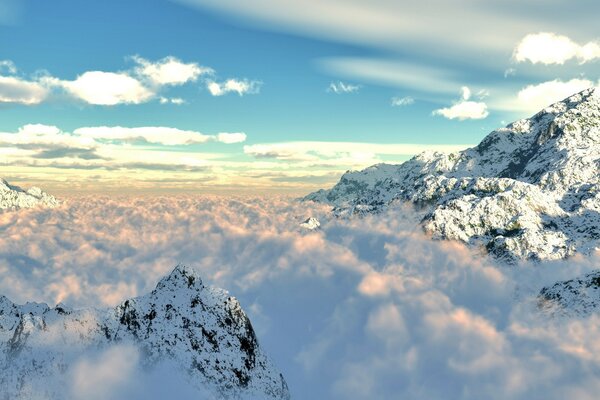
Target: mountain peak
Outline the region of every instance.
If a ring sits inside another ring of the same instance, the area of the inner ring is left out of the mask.
[[[510,261],[521,259],[557,259],[567,257],[577,252],[588,253],[600,245],[600,89],[590,88],[547,107],[530,118],[517,121],[490,133],[475,147],[449,154],[425,152],[400,165],[380,164],[361,171],[347,172],[333,188],[308,195],[304,199],[332,204],[336,215],[340,216],[378,212],[398,202],[408,202],[417,205],[422,215],[422,225],[434,238],[458,240],[485,248],[492,254]]]
[[[237,301],[224,290],[203,285],[199,275],[191,268],[179,264],[170,274],[161,280],[154,291],[142,296],[126,300],[112,310],[73,310],[61,304],[52,309],[45,304],[31,303],[16,305],[0,295],[0,342],[5,350],[0,351],[0,380],[3,393],[8,398],[37,398],[43,392],[45,398],[64,398],[64,385],[70,362],[75,362],[86,350],[99,351],[121,343],[136,345],[144,358],[142,363],[146,368],[164,361],[174,365],[197,389],[215,393],[215,398],[244,398],[289,399],[289,392],[285,380],[261,349],[249,319]],[[30,390],[39,387],[44,391],[37,393]]]
[[[183,264],[178,264],[172,271],[170,274],[161,279],[161,280],[157,286],[157,290],[160,287],[165,287],[171,285],[178,287],[185,287],[189,288],[193,286],[197,288],[202,288],[203,284],[202,280],[197,272],[192,268]]]
[[[33,187],[26,191],[19,187],[10,184],[4,179],[0,177],[0,210],[5,209],[12,209],[31,208],[40,206],[45,207],[55,207],[59,205],[58,199],[44,192],[39,187]]]

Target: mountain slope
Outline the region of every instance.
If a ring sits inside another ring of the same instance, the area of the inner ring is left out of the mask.
[[[347,172],[333,188],[306,195],[305,200],[330,203],[337,215],[349,215],[381,211],[397,201],[414,203],[423,214],[422,224],[435,238],[460,240],[471,245],[484,247],[495,256],[511,261],[522,259],[562,259],[577,252],[589,253],[597,247],[600,236],[600,89],[589,89],[546,108],[529,119],[524,119],[492,132],[476,147],[449,154],[425,152],[400,165],[379,164],[360,171]]]
[[[223,290],[204,286],[199,276],[189,268],[178,266],[170,275],[162,279],[150,294],[125,301],[112,310],[70,310],[61,304],[51,309],[45,304],[29,303],[19,306],[0,296],[0,341],[2,348],[0,355],[0,386],[5,397],[12,398],[45,398],[58,399],[64,397],[64,387],[68,385],[70,363],[83,352],[101,349],[120,343],[132,343],[142,351],[144,365],[151,366],[165,360],[171,361],[187,374],[190,382],[199,389],[212,391],[219,398],[261,398],[288,399],[289,394],[285,380],[261,350],[249,320],[236,299]]]
[[[600,271],[596,271],[570,280],[558,282],[548,287],[542,289],[538,297],[538,304],[541,309],[560,315],[575,316],[587,316],[595,312],[600,305]]]
[[[26,191],[17,186],[10,185],[6,180],[0,178],[0,210],[5,209],[11,209],[30,208],[38,206],[55,207],[60,203],[54,197],[44,192],[39,188],[33,187]]]

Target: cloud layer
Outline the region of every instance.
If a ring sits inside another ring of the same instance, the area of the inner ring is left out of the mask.
[[[146,292],[179,261],[194,266],[207,281],[230,290],[249,313],[262,345],[286,376],[293,395],[298,398],[362,399],[366,398],[459,399],[595,398],[600,364],[597,341],[600,319],[596,316],[579,319],[552,318],[537,311],[535,295],[542,286],[589,271],[597,265],[597,259],[529,265],[506,268],[457,243],[430,241],[415,224],[419,217],[408,210],[393,210],[388,214],[353,220],[328,220],[325,207],[295,203],[286,198],[182,197],[130,198],[74,198],[57,210],[25,210],[0,214],[3,238],[0,242],[0,292],[19,302],[30,300],[67,303],[76,307],[87,305],[113,305],[127,297]],[[93,386],[94,376],[107,375],[103,366],[116,358],[111,354],[85,355],[79,366],[91,376],[77,385],[82,391]],[[315,232],[301,231],[298,224],[310,215],[321,219],[323,229]],[[156,375],[131,380],[139,384],[151,378],[156,386],[162,379]],[[122,393],[131,393],[131,388],[123,387]],[[97,372],[90,367],[99,364]]]

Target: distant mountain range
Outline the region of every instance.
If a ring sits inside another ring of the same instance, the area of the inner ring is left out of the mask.
[[[50,207],[55,207],[59,205],[58,199],[44,192],[39,187],[33,187],[28,190],[25,190],[17,186],[11,185],[4,179],[0,178],[0,210],[5,209],[13,209],[30,208],[39,206]]]
[[[200,277],[190,268],[178,265],[171,274],[162,279],[150,294],[125,301],[114,309],[102,310],[93,309],[72,310],[61,304],[51,309],[47,304],[30,303],[17,305],[0,295],[0,378],[1,398],[32,398],[61,399],[65,395],[64,388],[68,387],[69,369],[74,359],[85,352],[102,350],[117,344],[131,344],[138,347],[143,357],[142,363],[147,367],[166,360],[176,365],[180,373],[188,377],[190,383],[205,392],[214,393],[216,398],[289,399],[290,395],[285,380],[260,348],[250,321],[236,300],[223,290],[204,285]]]
[[[473,246],[480,247],[496,257],[506,261],[563,259],[577,253],[589,254],[600,245],[600,89],[589,89],[550,106],[528,119],[523,119],[490,133],[475,147],[449,154],[425,152],[400,165],[378,164],[361,171],[346,172],[333,188],[309,194],[304,199],[331,204],[337,216],[380,212],[395,203],[411,202],[422,214],[422,227],[435,238],[459,240]]]

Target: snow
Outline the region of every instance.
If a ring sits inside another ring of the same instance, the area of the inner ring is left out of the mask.
[[[493,255],[511,263],[526,259],[543,260],[563,259],[577,253],[588,254],[600,245],[600,103],[600,89],[588,89],[551,106],[528,119],[520,120],[490,133],[478,146],[460,152],[448,154],[425,152],[400,165],[377,164],[362,171],[347,172],[333,188],[316,192],[304,198],[309,200],[331,204],[336,215],[341,216],[379,212],[398,202],[408,202],[416,206],[422,214],[422,227],[435,238],[459,240],[472,246],[484,248]]]
[[[111,310],[92,309],[72,310],[61,304],[52,309],[45,304],[30,303],[20,306],[14,304],[5,297],[0,297],[0,341],[7,350],[0,352],[0,386],[6,398],[31,398],[42,393],[49,399],[64,399],[64,387],[68,387],[69,372],[77,354],[129,343],[137,347],[143,355],[142,363],[148,368],[169,360],[200,391],[208,391],[218,398],[253,398],[288,399],[289,395],[286,382],[260,347],[250,321],[236,299],[223,290],[204,285],[198,274],[190,268],[179,265],[169,275],[163,278],[150,294],[127,300]]]
[[[0,178],[0,210],[5,209],[12,209],[31,208],[39,206],[50,207],[55,207],[59,205],[59,203],[56,198],[44,192],[39,187],[33,187],[26,191],[18,186],[11,185],[4,179]]]
[[[303,222],[299,225],[303,228],[310,231],[318,229],[321,225],[320,221],[317,218],[313,217],[309,217]]]

